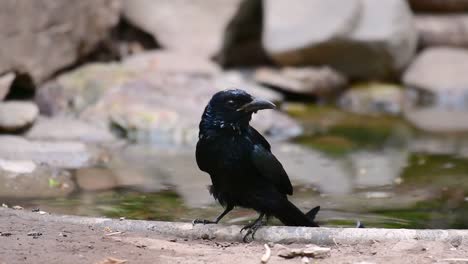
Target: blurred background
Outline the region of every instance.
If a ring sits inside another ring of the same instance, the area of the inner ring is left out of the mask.
[[[468,228],[468,0],[131,0],[82,0],[78,1],[44,0],[29,1],[1,0],[0,8],[0,204],[56,213],[179,221],[215,217],[221,209],[208,193],[209,176],[199,171],[194,156],[200,116],[212,94],[221,89],[239,88],[278,103],[279,111],[264,111],[254,117],[253,125],[272,141],[273,151],[284,165],[296,190],[291,200],[305,211],[317,205],[323,207],[317,218],[324,226],[354,226],[357,218],[369,227],[438,228]],[[227,223],[244,223],[256,217],[252,210],[237,210],[228,216]]]

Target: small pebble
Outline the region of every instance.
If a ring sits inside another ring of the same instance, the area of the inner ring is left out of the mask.
[[[26,234],[28,235],[26,236],[32,236],[34,238],[39,238],[37,237],[42,236],[42,233],[38,232],[30,232]]]

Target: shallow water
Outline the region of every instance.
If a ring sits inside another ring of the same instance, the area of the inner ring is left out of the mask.
[[[424,228],[468,228],[468,135],[458,134],[432,134],[418,131],[399,118],[378,116],[362,116],[345,113],[333,108],[291,105],[286,110],[304,125],[305,135],[290,143],[273,143],[273,151],[284,165],[295,188],[295,193],[291,200],[305,211],[317,205],[322,207],[317,219],[325,226],[354,226],[358,219],[369,227]],[[129,145],[121,150],[113,152],[108,163],[98,168],[77,170],[73,174],[77,187],[71,195],[63,198],[18,200],[12,197],[3,200],[10,205],[18,204],[28,208],[40,208],[45,211],[70,214],[179,221],[190,221],[195,218],[213,218],[222,210],[208,194],[209,177],[197,169],[193,147],[173,148],[157,146]],[[244,223],[256,217],[255,211],[239,209],[226,216],[226,223]]]

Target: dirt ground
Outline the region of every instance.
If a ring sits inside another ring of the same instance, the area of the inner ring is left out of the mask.
[[[153,233],[135,232],[125,232],[121,233],[117,230],[75,224],[40,221],[28,218],[26,214],[10,214],[0,211],[0,263],[100,263],[105,264],[132,263],[225,263],[229,264],[258,263],[265,251],[263,244],[255,242],[247,244],[242,243],[202,240],[191,240],[160,236]],[[347,245],[332,245],[330,255],[320,259],[307,259],[312,263],[413,263],[468,263],[468,243],[464,242],[453,244],[442,242],[429,242],[412,240],[395,243],[386,243],[374,242],[369,244]],[[285,246],[292,248],[301,248],[305,245],[292,244],[290,245],[273,245],[271,255],[268,263],[301,263],[301,258],[285,259],[277,255],[278,251]]]

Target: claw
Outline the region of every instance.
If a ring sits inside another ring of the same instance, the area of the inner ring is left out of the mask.
[[[244,243],[248,243],[249,242],[247,238],[248,238],[248,237],[251,233],[250,229],[244,237],[243,236],[243,241]],[[252,235],[252,242],[254,238],[254,235]]]
[[[248,224],[241,228],[240,233],[241,233],[245,230],[249,230],[254,226],[255,222]]]
[[[252,239],[252,242],[255,238],[255,234],[259,228],[266,224],[266,221],[263,220],[263,216],[262,214],[259,218],[252,223],[250,224],[248,224],[241,229],[240,232],[241,233],[245,230],[247,230],[247,232],[244,236],[243,238],[243,242],[246,243],[248,242],[248,236],[250,235]]]
[[[241,233],[243,230],[247,230],[247,232],[244,236],[243,238],[243,242],[245,243],[249,242],[248,238],[250,234],[252,241],[255,239],[255,234],[260,227],[263,226],[263,223],[259,222],[261,223],[256,223],[250,227],[245,227],[241,229]]]

